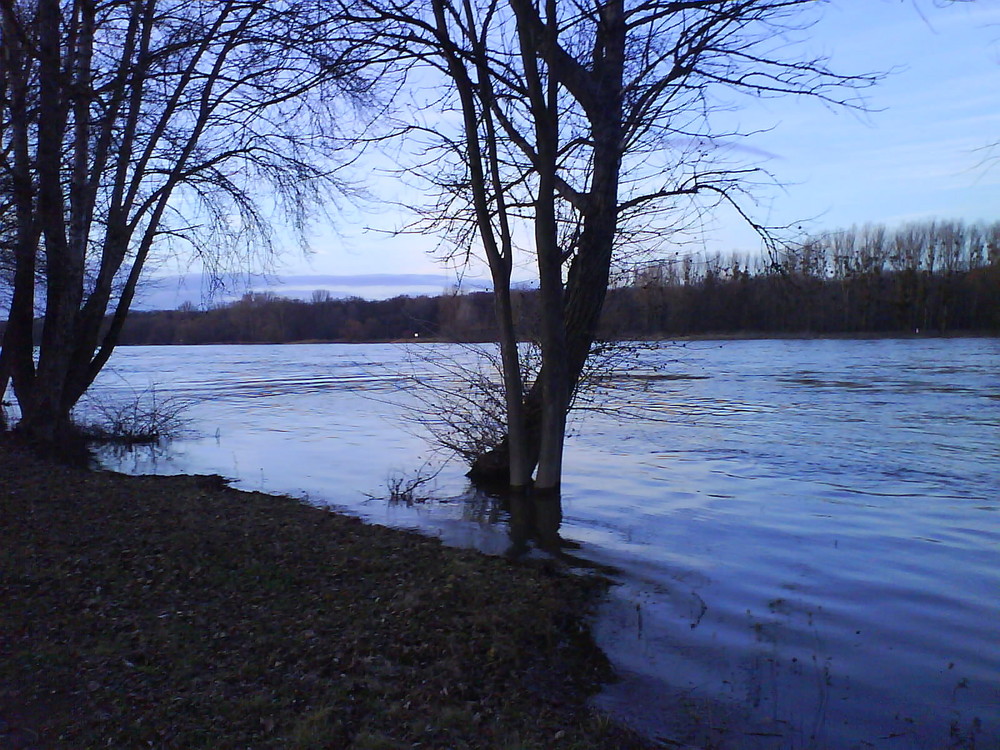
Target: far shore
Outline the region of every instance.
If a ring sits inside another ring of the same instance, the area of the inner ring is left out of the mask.
[[[748,332],[728,333],[724,332],[651,338],[622,339],[623,342],[638,341],[650,342],[725,341],[756,340],[898,340],[949,339],[974,338],[1000,338],[1000,331],[894,332],[844,332],[822,333],[796,332]],[[120,344],[121,347],[138,346],[224,346],[232,345],[253,346],[336,344],[360,345],[383,344],[488,344],[497,342],[486,340],[459,340],[437,337],[404,338],[359,340],[337,339],[310,339],[283,341],[232,341],[202,342],[191,344],[180,342],[168,344]]]

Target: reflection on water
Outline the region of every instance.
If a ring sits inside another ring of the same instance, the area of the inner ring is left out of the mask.
[[[508,554],[512,556],[520,556],[529,552],[532,545],[554,556],[562,554],[565,543],[559,533],[562,521],[562,511],[561,498],[551,492],[537,498],[525,493],[515,493],[507,498],[508,510],[508,531],[511,542],[511,547]]]
[[[99,385],[105,396],[125,396],[155,381],[159,392],[197,399],[196,434],[174,442],[157,459],[134,455],[123,467],[132,471],[220,473],[237,479],[237,486],[295,494],[385,523],[422,528],[452,543],[474,545],[498,555],[545,549],[617,571],[617,585],[596,621],[596,634],[624,678],[600,695],[597,702],[672,746],[683,744],[740,748],[901,748],[1000,747],[1000,556],[1000,341],[970,340],[700,342],[647,353],[648,367],[601,385],[600,409],[578,420],[568,446],[562,505],[500,505],[468,488],[459,465],[448,465],[436,479],[435,503],[392,506],[382,500],[389,477],[421,465],[428,449],[401,425],[409,368],[430,366],[394,345],[343,345],[121,349]]]

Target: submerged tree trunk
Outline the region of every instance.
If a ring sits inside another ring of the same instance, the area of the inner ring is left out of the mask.
[[[524,436],[515,435],[516,418],[497,447],[474,462],[469,475],[476,481],[500,484],[512,473],[523,477],[526,461],[538,487],[558,488],[566,413],[585,368],[603,306],[620,222],[633,228],[632,241],[662,236],[677,226],[677,199],[706,194],[712,202],[730,205],[764,236],[768,230],[750,221],[741,205],[748,178],[762,174],[758,168],[730,160],[729,147],[719,150],[709,114],[717,107],[714,88],[733,89],[759,96],[789,92],[835,102],[830,90],[859,88],[874,83],[874,76],[835,76],[820,58],[786,59],[783,51],[800,49],[796,44],[774,44],[784,32],[807,27],[797,15],[817,0],[698,0],[693,2],[601,0],[580,4],[541,0],[433,0],[434,24],[424,17],[424,6],[405,0],[369,0],[364,18],[377,31],[379,53],[396,55],[407,66],[415,59],[445,72],[463,98],[464,134],[439,131],[443,151],[461,157],[472,175],[433,175],[429,180],[446,197],[473,193],[477,211],[456,211],[450,199],[438,205],[437,226],[475,225],[482,233],[495,283],[509,284],[509,255],[504,258],[508,274],[496,274],[497,259],[488,246],[489,228],[509,212],[527,230],[518,237],[533,237],[540,277],[542,369],[521,404],[516,398],[520,388],[508,388],[509,415],[523,411]],[[467,148],[470,136],[495,148],[499,135],[501,158],[483,160],[480,148]],[[458,233],[462,254],[471,252],[468,232]],[[491,176],[474,173],[486,163]],[[507,311],[498,304],[502,327]],[[503,346],[513,352],[505,330]]]
[[[529,485],[534,464],[530,461],[523,398],[523,385],[511,294],[511,274],[513,255],[513,242],[505,195],[500,175],[501,169],[494,111],[493,73],[487,63],[482,38],[476,35],[477,21],[470,5],[460,10],[445,0],[434,0],[432,6],[435,25],[434,34],[459,97],[463,121],[463,140],[476,228],[484,247],[493,282],[494,313],[498,324],[507,428],[512,450],[508,451],[503,477],[496,480],[515,490],[522,490]],[[465,26],[459,25],[460,43],[470,45],[475,53],[472,63],[460,53],[461,47],[453,40],[450,21],[464,14]]]
[[[624,73],[625,22],[622,0],[613,0],[602,6],[602,31],[596,44],[594,70],[586,72],[587,80],[569,87],[587,90],[585,110],[589,121],[593,152],[593,174],[586,200],[576,202],[583,215],[582,229],[563,290],[561,275],[562,257],[553,235],[548,233],[547,212],[536,208],[536,247],[539,253],[540,289],[542,299],[543,363],[537,379],[525,397],[526,446],[532,466],[538,465],[537,487],[544,490],[559,487],[566,418],[593,344],[607,291],[619,212],[618,200],[623,132],[622,86]],[[511,439],[507,436],[495,448],[475,459],[468,475],[475,483],[492,484],[505,473],[509,459]],[[556,189],[554,156],[549,168],[539,170],[540,195],[544,186]],[[552,69],[561,72],[555,39],[550,38],[536,48],[549,51]],[[543,252],[546,242],[552,242],[550,252]],[[539,147],[539,162],[546,152]],[[536,114],[536,124],[545,113]],[[558,121],[550,123],[557,131]],[[559,439],[558,452],[553,441]]]
[[[520,490],[530,485],[533,465],[526,415],[523,400],[523,385],[520,375],[520,363],[508,281],[503,287],[496,285],[494,291],[496,311],[500,332],[500,342],[509,439],[519,448],[509,454],[504,467],[505,473],[504,478],[511,489]]]
[[[559,245],[559,232],[556,205],[556,180],[558,172],[559,132],[558,83],[549,70],[545,78],[539,69],[537,50],[556,45],[558,32],[555,0],[545,0],[545,20],[539,25],[538,9],[521,0],[511,2],[517,19],[518,34],[531,115],[534,126],[534,166],[537,178],[533,224],[541,306],[541,335],[542,368],[539,374],[542,397],[538,423],[537,466],[534,488],[541,491],[557,491],[561,481],[566,415],[569,405],[569,387],[564,371],[567,365],[566,332],[563,306],[562,251]],[[511,449],[516,446],[511,438]]]

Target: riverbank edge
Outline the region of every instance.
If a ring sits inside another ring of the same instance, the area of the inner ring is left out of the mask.
[[[0,746],[13,749],[74,747],[295,748],[642,748],[643,740],[587,707],[587,698],[614,675],[590,635],[586,618],[606,588],[604,579],[566,574],[550,564],[523,564],[451,547],[417,533],[373,525],[290,498],[232,489],[218,476],[132,476],[63,466],[3,442],[0,446]]]

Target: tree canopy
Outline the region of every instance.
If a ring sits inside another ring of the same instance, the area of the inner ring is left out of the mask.
[[[838,75],[800,45],[820,0],[602,0],[562,3],[546,0],[370,0],[352,6],[348,14],[368,41],[368,56],[400,65],[404,75],[437,75],[439,95],[429,107],[447,114],[434,124],[402,126],[401,134],[421,137],[432,155],[419,167],[439,199],[422,218],[429,227],[444,232],[462,254],[481,248],[493,275],[504,366],[509,435],[496,474],[508,472],[511,486],[525,486],[537,464],[536,488],[558,487],[566,412],[595,337],[614,258],[654,246],[714,206],[727,203],[772,243],[774,236],[753,214],[753,184],[766,176],[759,167],[740,158],[728,144],[746,134],[721,126],[712,115],[731,96],[805,96],[840,106],[858,105],[857,91],[875,82],[877,75]],[[509,296],[510,268],[526,255],[537,267],[542,368],[534,384],[522,384]]]
[[[21,410],[21,430],[36,439],[48,442],[67,426],[69,412],[112,353],[140,279],[151,258],[181,247],[212,269],[235,257],[240,265],[271,249],[271,216],[282,211],[294,227],[305,228],[311,208],[324,204],[338,187],[337,166],[344,161],[337,117],[347,99],[364,100],[370,86],[349,50],[330,29],[337,21],[320,0],[1,0],[0,5],[0,171],[3,249],[12,287],[9,318],[0,355],[0,384],[11,378]],[[31,321],[40,307],[44,321],[37,366],[32,354]]]

